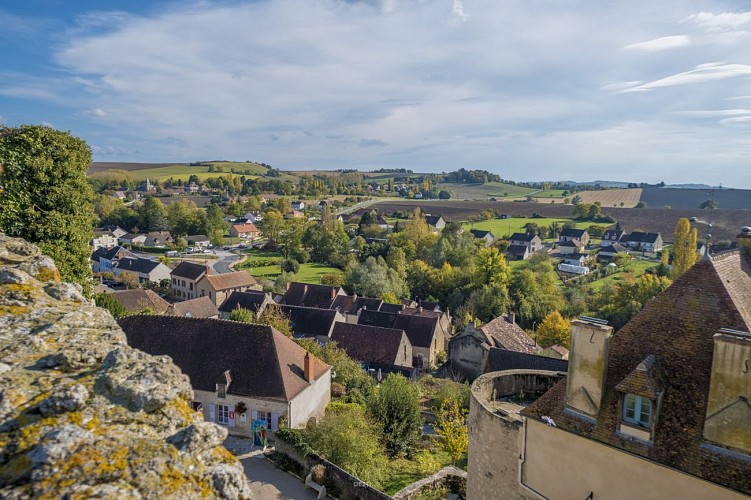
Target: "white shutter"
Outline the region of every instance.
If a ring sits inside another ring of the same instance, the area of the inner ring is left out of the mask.
[[[233,428],[236,424],[237,416],[235,413],[235,407],[233,406],[229,406],[228,409],[229,412],[233,412],[231,414],[235,417],[233,418],[229,418],[229,426]]]
[[[209,405],[209,420],[212,422],[216,422],[215,413],[215,404],[211,403]]]
[[[278,426],[279,413],[272,412],[271,429],[270,429],[272,432],[277,430]]]
[[[257,412],[258,411],[254,410],[251,412],[251,416],[252,422],[255,422],[257,419]]]

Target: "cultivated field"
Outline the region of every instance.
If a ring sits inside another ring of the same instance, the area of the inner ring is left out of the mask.
[[[650,187],[643,190],[641,198],[649,207],[659,208],[669,206],[675,209],[697,209],[704,202],[711,199],[711,190],[703,189],[683,189]],[[751,209],[751,190],[725,189],[715,189],[714,198],[720,209]]]
[[[493,182],[489,182],[484,184],[443,183],[437,185],[438,189],[445,190],[451,194],[452,198],[472,200],[473,199],[486,199],[491,197],[498,198],[510,198],[523,197],[538,191],[534,189],[507,184]]]
[[[632,208],[636,206],[640,200],[642,193],[642,188],[632,188],[630,189],[616,189],[592,191],[586,191],[578,192],[574,195],[578,195],[583,203],[591,203],[600,202],[601,207],[615,207]]]
[[[268,168],[255,163],[235,162],[213,162],[212,166],[221,168],[223,172],[209,172],[209,165],[192,166],[187,164],[157,164],[135,163],[92,163],[88,171],[88,175],[109,170],[125,170],[129,172],[138,180],[149,179],[161,181],[171,178],[187,181],[191,175],[197,175],[202,181],[208,178],[226,175],[235,176],[231,172],[231,168],[250,179],[268,173]],[[242,174],[247,170],[251,174]]]

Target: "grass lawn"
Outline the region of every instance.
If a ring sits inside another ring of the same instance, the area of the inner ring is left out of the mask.
[[[162,167],[137,170],[130,173],[137,179],[145,179],[147,176],[149,179],[162,181],[170,178],[188,180],[190,176],[194,174],[198,176],[201,181],[211,177],[217,177],[227,175],[246,175],[247,178],[254,178],[269,172],[266,168],[260,165],[254,163],[232,162],[214,162],[213,166],[222,168],[223,172],[209,172],[209,166],[191,166],[187,164],[178,164]],[[243,174],[244,170],[250,170],[250,175]],[[233,168],[240,174],[232,174],[231,170]]]
[[[246,261],[237,267],[249,271],[253,276],[273,280],[281,273],[280,267],[277,263],[284,256],[279,252],[263,252],[254,250],[249,253]],[[300,264],[299,272],[294,276],[294,281],[315,284],[319,284],[321,275],[332,272],[340,271],[339,269],[316,263]]]
[[[415,457],[411,460],[404,458],[400,458],[391,460],[386,471],[386,477],[383,484],[383,490],[387,495],[392,495],[407,486],[436,472],[447,465],[453,465],[448,453],[431,445],[428,449],[416,453]],[[466,470],[467,464],[467,460],[466,455],[455,464],[458,467]]]
[[[539,191],[531,195],[535,198],[558,198],[563,197],[564,190],[547,190],[545,191]]]
[[[494,182],[489,182],[484,184],[445,183],[439,183],[436,187],[441,190],[449,191],[451,195],[452,199],[483,199],[491,197],[500,198],[508,198],[523,197],[537,191],[535,189],[507,184]]]
[[[607,284],[613,285],[628,279],[632,279],[637,278],[645,273],[647,269],[659,265],[655,262],[635,259],[628,265],[628,270],[619,272],[585,285],[586,288],[597,292]]]
[[[561,227],[564,223],[571,222],[571,219],[551,218],[509,218],[507,219],[493,219],[471,223],[464,223],[462,227],[466,230],[471,228],[492,231],[496,238],[503,237],[505,234],[509,236],[516,232],[525,232],[524,227],[527,223],[532,222],[542,227],[547,227],[556,221]],[[613,224],[595,224],[589,221],[583,222],[576,222],[575,228],[580,229],[585,229],[592,225],[602,226],[604,228],[611,226]]]

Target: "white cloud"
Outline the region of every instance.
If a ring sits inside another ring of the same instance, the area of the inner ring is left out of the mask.
[[[677,36],[669,36],[643,42],[633,43],[624,47],[624,49],[631,50],[656,51],[665,50],[687,46],[691,44],[691,37],[684,35],[679,35]]]
[[[92,118],[103,118],[107,116],[108,115],[103,109],[99,108],[93,108],[95,109],[86,110],[85,115]]]
[[[720,121],[721,124],[729,125],[744,124],[751,124],[751,114],[747,115],[738,117],[727,118]]]
[[[453,5],[452,9],[454,14],[458,19],[462,21],[466,21],[469,17],[465,12],[464,7],[462,0],[453,0]]]
[[[709,12],[702,12],[690,15],[683,19],[683,22],[688,22],[693,23],[711,32],[731,30],[735,30],[751,23],[751,11],[749,12],[736,12],[738,13],[727,12],[716,14]]]
[[[751,76],[751,65],[741,64],[706,63],[697,66],[693,70],[670,76],[622,90],[621,92],[630,92],[654,90],[653,89],[682,85],[702,83],[707,82],[726,79]]]

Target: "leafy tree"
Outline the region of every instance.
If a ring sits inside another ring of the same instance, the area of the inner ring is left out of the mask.
[[[638,278],[623,281],[614,286],[606,285],[596,294],[591,297],[589,308],[596,316],[607,320],[615,329],[619,329],[641,310],[648,300],[656,296],[671,284],[671,279],[650,274],[644,274]]]
[[[224,214],[218,205],[211,203],[206,209],[205,224],[204,231],[207,237],[209,237],[211,244],[217,246],[222,244],[223,238],[227,230],[227,224],[224,218]]]
[[[321,284],[329,286],[342,286],[344,283],[344,273],[337,271],[321,274],[320,280]]]
[[[588,218],[594,220],[600,217],[601,215],[601,208],[596,202],[589,207],[588,214],[587,213]]]
[[[396,270],[389,267],[382,257],[368,257],[364,263],[353,263],[345,270],[345,286],[354,293],[362,296],[373,297],[378,297],[384,294],[390,293],[398,297],[402,297],[408,295],[408,289],[405,282]]]
[[[562,317],[558,311],[554,311],[550,313],[536,329],[536,340],[539,345],[544,348],[557,344],[568,348],[570,344],[571,326],[569,321]]]
[[[371,396],[368,405],[369,413],[382,427],[387,450],[391,456],[409,453],[419,437],[422,422],[419,407],[420,392],[418,386],[399,374],[391,373],[384,381],[378,391]]]
[[[139,280],[138,275],[133,272],[129,271],[125,271],[119,274],[118,279],[121,283],[125,284],[128,289],[134,289],[139,288]]]
[[[113,318],[117,319],[127,315],[128,313],[124,306],[111,295],[113,294],[107,294],[104,293],[100,294],[96,294],[94,298],[97,306],[107,309],[112,314]]]
[[[274,306],[270,306],[265,308],[261,314],[256,319],[255,323],[271,326],[288,337],[292,337],[292,327],[290,319],[280,308]]]
[[[439,190],[438,198],[441,199],[446,200],[451,198],[450,192],[449,192],[445,190],[441,190],[440,192]]]
[[[718,208],[719,205],[717,201],[713,200],[707,200],[700,204],[699,208],[702,209],[714,209]]]
[[[465,303],[466,309],[472,317],[485,322],[489,321],[507,311],[511,304],[507,287],[502,285],[484,285],[479,288],[472,291],[469,297]]]
[[[229,319],[233,321],[248,323],[255,323],[255,317],[254,313],[250,310],[242,307],[238,307],[230,313]]]
[[[499,285],[504,286],[508,284],[510,270],[505,258],[496,247],[485,247],[479,249],[475,257],[475,266],[477,282],[482,285]]]
[[[170,230],[173,237],[197,234],[202,230],[202,223],[198,208],[195,203],[189,200],[181,200],[169,204],[166,208],[166,215]]]
[[[647,208],[647,203],[643,201],[639,201],[636,205],[635,208]]]
[[[692,228],[689,220],[685,218],[681,218],[677,222],[674,235],[673,252],[673,263],[671,273],[671,278],[675,280],[693,266],[697,259],[697,228]]]
[[[67,132],[57,131],[49,127],[25,125],[17,128],[0,127],[0,185],[4,186],[0,194],[0,230],[10,236],[20,237],[35,244],[55,261],[62,279],[80,284],[87,296],[93,288],[92,274],[89,265],[90,250],[87,242],[93,237],[92,225],[94,216],[92,201],[93,192],[86,178],[86,172],[91,162],[91,152],[85,142]]]
[[[353,404],[333,402],[328,406],[325,417],[318,423],[308,426],[304,433],[311,446],[328,460],[336,464],[365,482],[377,487],[381,484],[382,476],[387,464],[383,446],[380,442],[379,426],[367,416],[363,407],[358,404]]]
[[[467,452],[468,446],[468,431],[466,423],[466,411],[462,410],[456,400],[446,400],[436,412],[438,420],[438,424],[435,429],[436,433],[440,438],[440,443],[443,449],[448,453],[454,463],[462,457]]]
[[[169,230],[169,224],[166,209],[163,203],[158,199],[152,196],[146,196],[141,206],[138,211],[139,215],[139,228],[144,231],[164,231]]]
[[[276,243],[279,239],[281,229],[284,224],[284,220],[282,214],[276,210],[269,210],[264,213],[263,220],[259,222],[259,228],[263,236]]]
[[[112,196],[104,195],[94,195],[94,209],[96,214],[100,219],[100,221],[105,221],[109,219],[115,211],[124,206],[123,202],[119,199]]]

